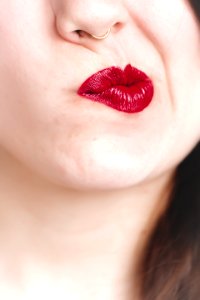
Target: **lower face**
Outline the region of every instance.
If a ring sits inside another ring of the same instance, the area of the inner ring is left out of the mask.
[[[139,1],[134,7],[130,0],[125,1],[130,13],[130,19],[126,26],[107,42],[106,47],[102,41],[97,46],[93,44],[86,47],[67,42],[57,35],[54,26],[55,17],[51,8],[50,1],[32,0],[19,0],[13,1],[1,0],[0,9],[0,100],[1,107],[0,116],[0,144],[23,164],[52,182],[69,188],[106,190],[129,187],[161,175],[177,165],[191,150],[198,141],[200,134],[200,54],[199,33],[197,23],[187,3],[181,0],[171,0],[167,2],[163,0],[151,0],[152,5],[146,0]],[[115,110],[105,105],[78,96],[77,91],[82,82],[93,73],[113,65],[123,67],[129,63],[143,71],[152,79],[154,86],[154,96],[151,104],[140,113],[129,114]]]

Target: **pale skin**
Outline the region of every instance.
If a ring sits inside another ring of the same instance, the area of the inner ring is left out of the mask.
[[[12,300],[40,299],[100,300],[128,300],[131,293],[139,300],[137,292],[137,265],[144,246],[156,222],[167,205],[176,167],[198,142],[200,137],[200,42],[198,25],[187,1],[179,0],[140,0],[28,0],[0,1],[0,164],[1,168],[0,177],[0,298]],[[145,71],[151,78],[156,88],[152,104],[139,115],[120,113],[104,105],[86,100],[78,96],[76,92],[81,83],[90,75],[105,67],[114,66],[124,67],[128,62]],[[110,26],[112,31],[107,39],[100,41],[92,39],[88,34],[103,35]],[[81,37],[77,34],[77,30],[82,31]]]

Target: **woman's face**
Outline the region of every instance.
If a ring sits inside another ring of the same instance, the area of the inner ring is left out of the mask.
[[[0,0],[0,144],[24,164],[51,180],[64,186],[80,189],[107,189],[130,186],[162,174],[178,164],[191,150],[199,140],[200,134],[200,34],[197,23],[187,1],[181,0],[75,0]],[[152,79],[154,86],[154,97],[150,105],[140,113],[129,114],[117,111],[105,105],[77,96],[77,90],[87,77],[100,70],[112,66],[124,67],[129,63],[143,71]],[[81,30],[92,34],[101,35],[112,25],[112,31],[106,40],[96,40],[85,34],[78,35],[76,30]]]

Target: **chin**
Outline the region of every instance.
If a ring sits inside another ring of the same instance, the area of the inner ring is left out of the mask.
[[[128,188],[143,184],[164,176],[175,169],[178,164],[190,151],[192,147],[187,148],[182,146],[182,144],[178,147],[176,142],[171,139],[164,139],[158,143],[145,143],[142,148],[137,145],[121,144],[103,143],[82,143],[82,148],[78,143],[71,148],[71,150],[64,147],[62,152],[57,148],[57,153],[48,153],[49,160],[46,160],[46,168],[44,167],[45,163],[42,164],[43,169],[39,170],[44,173],[45,177],[56,184],[70,189],[81,190],[105,190],[105,191]]]
[[[104,155],[88,155],[72,159],[64,155],[50,164],[48,162],[46,170],[42,169],[40,171],[45,177],[47,179],[53,183],[62,187],[75,190],[104,190],[106,191],[120,189],[129,188],[139,184],[149,179],[153,176],[152,171],[153,164],[148,163],[149,159],[148,155],[143,155],[139,157],[129,156],[127,154],[117,153],[110,155]]]

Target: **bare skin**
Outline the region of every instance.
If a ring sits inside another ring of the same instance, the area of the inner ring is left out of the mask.
[[[172,171],[152,181],[133,188],[108,192],[79,192],[56,187],[42,181],[28,170],[15,161],[6,153],[1,150],[0,199],[5,200],[0,202],[0,217],[1,221],[0,236],[2,241],[1,250],[1,270],[0,277],[3,284],[0,289],[0,293],[6,299],[32,299],[33,295],[38,299],[43,299],[43,294],[48,295],[48,299],[54,299],[55,295],[59,295],[59,299],[76,299],[80,300],[97,299],[128,299],[129,295],[137,294],[137,277],[135,272],[144,245],[155,223],[166,206],[171,183]],[[15,292],[15,297],[11,294]]]
[[[0,286],[0,299],[9,300],[55,299],[64,300],[128,300],[130,295],[136,300],[140,300],[137,294],[137,266],[146,243],[156,222],[168,204],[176,167],[189,153],[200,139],[200,50],[199,27],[192,10],[186,0],[22,0],[0,0],[0,7]],[[76,91],[90,75],[106,67],[117,66],[123,68],[129,63],[145,72],[152,80],[155,92],[151,104],[139,114],[126,114],[79,96]],[[104,40],[95,40],[90,34],[101,36],[110,28],[110,35]]]

